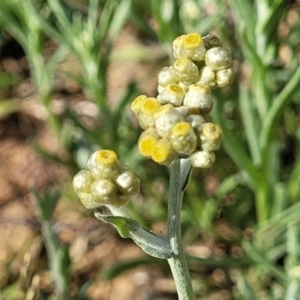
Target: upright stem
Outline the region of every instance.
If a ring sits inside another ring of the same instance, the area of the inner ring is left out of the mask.
[[[171,256],[168,260],[173,276],[177,290],[179,300],[193,300],[195,299],[190,276],[183,249],[181,238],[181,223],[180,219],[182,202],[183,193],[189,178],[191,167],[190,161],[186,159],[175,159],[170,166],[170,187],[169,196],[168,219],[168,239],[170,243],[171,252]]]

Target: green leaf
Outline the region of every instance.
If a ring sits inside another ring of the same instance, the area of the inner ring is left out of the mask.
[[[256,300],[258,299],[255,295],[254,291],[247,281],[245,277],[241,274],[239,273],[237,277],[237,286],[239,291],[244,298],[246,300]]]
[[[251,156],[255,165],[261,165],[262,160],[260,150],[259,148],[257,128],[259,128],[252,101],[249,94],[243,86],[241,86],[240,91],[239,102],[242,115],[242,119],[244,124],[245,132]]]
[[[199,257],[197,256],[187,255],[187,260],[192,267],[193,268],[197,269],[199,267],[207,266],[213,268],[221,268],[242,267],[247,267],[252,265],[254,263],[248,257],[232,258],[222,257],[222,259],[213,257],[205,258]]]
[[[21,110],[21,101],[19,100],[14,100],[10,99],[8,100],[1,100],[0,105],[0,120],[8,116],[13,113],[18,111]]]
[[[289,194],[291,198],[294,203],[298,201],[299,200],[300,190],[300,183],[299,185],[300,179],[300,160],[299,160],[295,163],[292,173],[291,171],[290,178],[288,184],[288,188]]]
[[[46,247],[47,253],[49,260],[49,265],[55,284],[57,292],[62,299],[66,299],[68,284],[69,272],[69,268],[71,263],[69,255],[69,249],[68,245],[61,243],[58,236],[56,231],[52,225],[51,222],[52,217],[58,202],[60,198],[60,192],[57,191],[45,193],[42,197],[37,195],[37,193],[33,191],[35,202],[39,215],[39,220],[41,224],[41,230],[44,242]]]
[[[257,249],[256,248],[250,240],[245,240],[243,243],[243,247],[246,252],[251,259],[255,262],[257,266],[259,266],[266,272],[275,277],[278,281],[279,282],[284,285],[288,282],[288,277],[284,271],[284,270],[278,267],[266,258],[264,254]]]
[[[282,90],[272,102],[272,105],[267,114],[264,120],[261,132],[259,139],[261,148],[264,149],[269,145],[274,133],[278,129],[277,123],[285,108],[288,103],[292,100],[292,96],[295,91],[299,89],[300,77],[300,67],[299,65],[290,79]]]
[[[130,14],[131,2],[131,0],[124,0],[120,2],[114,13],[114,15],[111,21],[109,31],[109,35],[110,39],[115,40],[124,24],[124,23]]]
[[[296,278],[296,279],[291,280],[288,285],[284,300],[295,300],[299,299],[299,295],[300,287],[299,279]]]
[[[263,234],[271,235],[267,232],[271,230],[273,230],[280,231],[285,230],[290,222],[297,222],[299,221],[300,209],[300,202],[297,202],[283,211],[279,213],[271,218],[266,222],[263,223],[258,227],[257,236]]]
[[[158,235],[142,227],[139,223],[134,220],[124,217],[119,216],[107,215],[96,212],[95,215],[99,220],[112,224],[118,231],[122,238],[130,238],[146,253],[151,256],[158,258],[164,259],[168,259],[171,255],[170,251],[170,247],[166,238]]]
[[[169,48],[165,50],[171,50],[170,44],[175,37],[184,32],[184,30],[180,21],[179,13],[180,9],[180,4],[178,0],[166,0],[160,1],[156,0],[152,0],[151,3],[152,14],[153,14],[158,24],[158,28],[157,33],[159,39],[162,44],[167,43]]]
[[[39,216],[42,221],[45,221],[50,222],[51,219],[56,207],[61,195],[59,191],[47,192],[46,191],[42,198],[37,194],[35,190],[32,189],[32,193],[34,196],[36,207],[38,208]]]
[[[117,263],[113,265],[107,270],[105,271],[104,275],[107,280],[111,280],[123,273],[138,266],[143,265],[147,265],[157,263],[157,260],[154,259],[148,256],[148,257],[139,258],[135,259],[127,260],[126,261]]]
[[[6,88],[11,87],[15,84],[16,80],[16,76],[5,72],[1,72],[0,75],[0,85],[1,89],[2,87]]]
[[[247,39],[252,43],[250,44],[254,44],[255,38],[253,27],[256,23],[255,10],[254,12],[252,1],[248,0],[241,1],[239,0],[229,0],[228,2],[230,6],[231,6],[234,13],[234,16],[237,24],[239,24],[238,28],[241,33],[245,33],[247,37]]]
[[[215,104],[215,108],[213,111],[213,115],[214,119],[221,127],[223,131],[223,144],[225,149],[231,158],[241,171],[245,172],[245,177],[247,180],[249,186],[254,190],[260,185],[261,181],[261,177],[259,173],[251,160],[244,149],[242,147],[240,142],[233,132],[226,126],[226,121],[224,117],[222,111],[222,107],[217,100]]]
[[[225,196],[233,191],[241,184],[246,184],[245,179],[241,171],[237,173],[232,175],[227,176],[225,179],[224,178],[218,187],[216,191],[216,196],[220,198]]]

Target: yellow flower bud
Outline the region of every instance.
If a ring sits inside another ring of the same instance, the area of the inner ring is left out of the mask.
[[[155,127],[157,132],[160,137],[168,137],[172,129],[175,124],[184,120],[183,116],[181,115],[179,111],[174,108],[171,104],[165,104],[158,109],[153,116],[155,121]]]
[[[153,115],[159,108],[161,105],[159,101],[155,98],[152,97],[145,100],[144,100],[140,107],[140,109],[136,116],[140,126],[144,129],[155,126],[154,125],[154,122]]]
[[[147,100],[148,97],[144,95],[138,95],[140,96],[136,97],[134,101],[133,101],[131,105],[131,109],[135,115],[140,111],[140,108],[144,101]]]
[[[144,156],[150,157],[155,148],[156,143],[159,138],[159,137],[155,128],[149,128],[142,132],[142,133],[138,141],[138,146],[140,153]]]
[[[175,84],[170,84],[165,87],[165,89],[158,95],[157,99],[161,102],[159,103],[164,104],[170,103],[174,105],[174,106],[178,106],[182,105],[183,99],[185,95],[185,93],[184,91],[179,85]]]
[[[216,82],[218,87],[224,87],[229,85],[233,82],[234,76],[233,69],[231,68],[227,68],[225,69],[224,69],[216,71]]]
[[[111,150],[100,150],[102,151],[97,151],[95,159],[97,163],[98,163],[104,166],[107,165],[111,165],[117,162],[118,158],[115,152]]]
[[[165,138],[161,138],[163,139],[158,140],[156,144],[155,148],[151,156],[154,161],[160,164],[167,165],[175,158],[176,154],[174,150],[173,151],[172,146],[169,140]]]
[[[219,39],[219,38],[212,34],[209,34],[203,37],[204,44],[207,50],[208,50],[213,47],[221,47],[222,45]]]
[[[221,70],[227,68],[231,65],[232,61],[229,51],[227,49],[220,47],[213,47],[206,52],[205,57],[205,63],[213,70]]]
[[[215,160],[215,155],[213,152],[201,151],[197,151],[191,154],[191,163],[193,167],[198,168],[207,168],[211,167]]]
[[[151,97],[151,98],[146,99],[142,104],[140,110],[145,114],[149,115],[153,115],[157,109],[161,106],[159,102],[156,98]]]
[[[190,33],[185,36],[182,40],[181,47],[181,57],[185,57],[191,59],[191,60],[199,62],[204,60],[206,49],[204,45],[204,42],[201,36],[197,33]]]
[[[187,58],[179,58],[174,62],[173,66],[176,74],[179,80],[185,84],[189,84],[193,83],[197,81],[199,76],[199,73],[197,65],[193,63],[193,61]]]
[[[192,153],[195,149],[197,145],[197,138],[190,124],[186,122],[181,122],[179,123],[178,123],[174,126],[170,135],[170,141],[174,150],[178,153],[181,154],[187,155]]]
[[[100,150],[93,153],[88,160],[87,165],[90,170],[93,177],[99,179],[110,179],[114,177],[119,173],[120,169],[120,165],[117,156],[115,152],[111,150]]]
[[[209,87],[195,84],[191,84],[193,85],[190,85],[189,90],[186,95],[184,99],[183,104],[191,109],[192,112],[199,111],[197,112],[203,115],[207,114],[212,110],[213,106],[213,100],[211,96],[211,91]]]
[[[201,145],[202,149],[206,151],[211,151],[218,150],[221,144],[222,136],[222,131],[220,126],[216,124],[210,122],[203,124],[200,135]]]

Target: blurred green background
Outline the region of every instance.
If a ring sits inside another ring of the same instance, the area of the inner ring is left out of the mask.
[[[96,220],[91,212],[84,209],[76,197],[71,185],[72,176],[82,167],[93,150],[100,148],[110,148],[117,152],[122,162],[131,166],[142,180],[141,193],[128,204],[131,215],[149,229],[164,233],[167,210],[168,170],[142,157],[136,149],[140,130],[129,109],[130,102],[140,93],[156,96],[157,73],[162,67],[172,64],[172,42],[178,35],[191,32],[216,34],[233,55],[236,78],[231,87],[213,92],[215,105],[211,118],[223,128],[223,146],[216,154],[216,162],[212,169],[194,171],[186,191],[182,212],[183,239],[197,299],[300,299],[300,239],[299,232],[300,210],[300,57],[300,1],[266,0],[153,0],[149,1],[129,0],[76,0],[1,0],[0,5],[0,165],[0,280],[1,300],[20,299],[176,299],[175,287],[166,263],[146,256],[129,240],[121,240],[111,227]]]

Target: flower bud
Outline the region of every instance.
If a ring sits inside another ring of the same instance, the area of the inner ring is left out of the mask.
[[[234,78],[233,68],[227,68],[225,69],[224,69],[216,71],[216,82],[218,87],[223,87],[227,86],[231,84]]]
[[[176,157],[176,152],[174,151],[170,142],[167,138],[163,138],[159,140],[158,140],[155,146],[155,148],[151,156],[154,161],[160,164],[167,165]]]
[[[155,127],[157,132],[160,137],[168,137],[172,129],[175,124],[184,120],[183,116],[170,104],[166,104],[162,106],[154,113],[153,117],[154,117],[155,122]]]
[[[197,151],[191,154],[191,163],[193,167],[200,168],[207,168],[211,167],[215,160],[215,156],[214,152],[201,151]]]
[[[175,84],[170,84],[165,87],[165,88],[157,97],[157,98],[161,104],[165,104],[170,103],[174,105],[175,106],[179,106],[182,104],[185,93],[184,91],[179,85]]]
[[[197,112],[203,115],[207,114],[212,110],[213,106],[213,100],[211,96],[211,91],[209,87],[195,84],[191,84],[193,85],[190,85],[189,90],[186,95],[183,102],[184,105],[190,108],[192,112]]]
[[[183,106],[175,107],[174,108],[175,110],[181,117],[186,118],[190,113],[190,109],[188,107],[181,105]]]
[[[192,33],[188,34],[182,38],[180,55],[182,56],[180,57],[185,57],[191,59],[191,60],[199,62],[204,60],[206,49],[204,45],[204,42],[201,36],[197,33]]]
[[[199,78],[196,84],[201,85],[208,86],[211,88],[215,87],[216,85],[216,76],[214,71],[208,66],[203,66],[199,71]]]
[[[143,102],[144,104],[144,101],[148,99],[148,97],[144,95],[139,95],[139,96],[135,98],[136,99],[132,102],[131,107],[131,109],[136,116],[140,110],[140,108],[142,104]]]
[[[88,193],[90,192],[90,186],[94,180],[94,179],[90,171],[85,169],[80,171],[74,176],[73,181],[73,185],[75,192],[79,192]]]
[[[144,156],[149,157],[151,156],[153,151],[154,151],[157,140],[160,138],[157,133],[156,129],[151,127],[151,128],[146,129],[141,135],[138,141],[138,146],[140,153]]]
[[[152,98],[147,98],[147,99],[143,101],[140,107],[139,111],[136,116],[140,126],[144,129],[155,126],[154,125],[154,122],[153,115],[161,105],[157,99],[150,97]]]
[[[227,68],[231,65],[232,61],[229,51],[227,49],[220,47],[213,47],[206,52],[205,57],[205,63],[213,70],[221,70]]]
[[[178,85],[183,89],[185,93],[189,90],[189,87],[190,83],[188,83],[178,82]]]
[[[197,81],[199,76],[199,73],[197,65],[193,63],[191,59],[185,58],[179,58],[174,62],[173,66],[179,81],[183,82],[184,84],[188,84],[193,83]]]
[[[132,170],[128,167],[123,167],[123,169],[119,176],[116,178],[115,182],[117,187],[119,191],[120,192],[124,194],[130,195],[134,194],[138,192],[140,188],[140,181],[136,176]]]
[[[203,150],[208,151],[218,150],[221,144],[222,136],[222,131],[219,125],[210,122],[203,124],[200,135],[201,145]]]
[[[95,181],[91,184],[91,186],[90,190],[93,200],[100,205],[111,204],[115,205],[116,201],[117,192],[117,188],[115,184],[109,180],[104,179],[100,179]]]
[[[120,169],[120,164],[119,164],[117,156],[115,152],[111,150],[101,150],[93,153],[88,160],[87,165],[90,170],[93,177],[99,179],[110,179],[115,177],[119,173]]]
[[[165,87],[170,84],[174,84],[178,82],[178,79],[176,74],[173,68],[174,67],[165,67],[159,72],[158,77],[158,85],[164,87]]]
[[[181,54],[181,50],[183,41],[186,36],[187,35],[180,35],[182,36],[178,36],[173,42],[173,55],[175,59],[181,58],[182,57]]]
[[[191,127],[195,129],[198,133],[201,129],[203,124],[206,122],[204,118],[202,117],[204,116],[198,115],[189,115],[188,117],[187,115],[186,122],[188,122],[191,126]]]
[[[190,124],[186,122],[181,122],[179,123],[178,123],[174,126],[170,135],[170,141],[174,150],[178,153],[181,154],[188,155],[192,153],[195,149],[197,145],[197,138]]]
[[[88,209],[94,209],[101,206],[103,205],[95,201],[90,193],[81,192],[77,192],[77,195],[80,200],[84,206]]]
[[[212,34],[209,34],[203,37],[204,44],[206,49],[208,50],[213,47],[220,47],[222,46],[220,40],[216,36]]]

